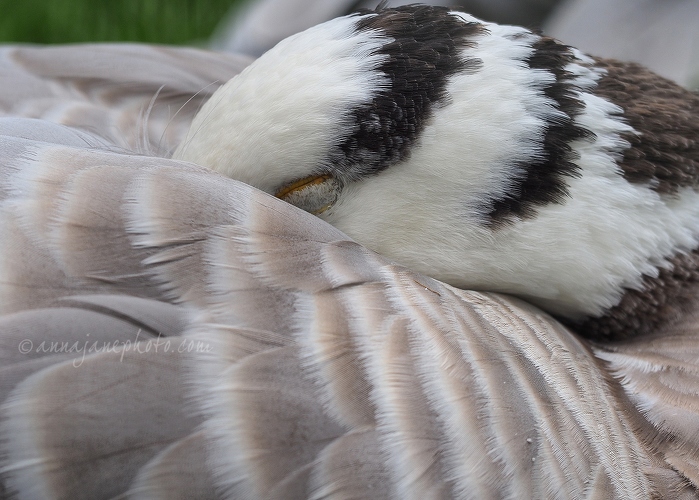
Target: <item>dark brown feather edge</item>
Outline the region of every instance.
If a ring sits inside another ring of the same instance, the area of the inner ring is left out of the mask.
[[[641,290],[627,289],[620,302],[601,317],[589,318],[575,328],[586,337],[595,339],[618,340],[648,334],[676,321],[698,305],[699,287],[699,248],[689,253],[677,255],[669,260],[670,267],[659,270],[658,277],[644,276]]]
[[[600,78],[594,93],[620,107],[622,111],[621,117],[638,133],[626,133],[621,135],[629,144],[618,164],[625,179],[630,183],[645,184],[663,196],[674,196],[683,187],[699,188],[699,94],[692,92],[638,64],[607,59],[595,58],[596,64],[605,72]],[[678,254],[669,260],[669,268],[660,269],[657,277],[644,276],[641,290],[627,289],[620,302],[601,317],[589,318],[576,328],[586,337],[598,339],[617,340],[646,334],[671,324],[698,304],[696,298],[699,291],[699,248],[687,254]]]
[[[699,95],[675,83],[656,74],[639,64],[622,62],[614,60],[597,58],[595,63],[606,72],[599,80],[594,93],[621,107],[623,111],[623,118],[638,134],[625,133],[621,135],[630,145],[619,164],[625,179],[633,183],[650,183],[651,188],[662,194],[674,194],[682,187],[699,187]]]

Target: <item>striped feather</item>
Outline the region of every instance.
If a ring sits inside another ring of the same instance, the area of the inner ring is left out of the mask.
[[[41,122],[0,117],[0,399],[0,497],[19,498],[400,498],[434,497],[471,498],[678,498],[696,496],[699,449],[695,442],[697,380],[693,316],[661,337],[592,345],[540,310],[506,295],[457,289],[404,268],[359,245],[325,222],[251,187],[195,165],[146,154],[133,154],[134,142],[85,127],[70,128],[62,115],[40,114]],[[16,99],[60,99],[61,91],[95,83],[90,78],[45,85],[72,56],[78,62],[82,48],[53,53],[31,48],[38,66],[26,63],[22,70],[39,82]],[[218,70],[174,64],[171,59],[194,57],[189,50],[128,47],[119,62],[134,76],[144,59],[192,76],[191,92]],[[112,101],[98,91],[81,94],[78,100],[123,114],[138,130],[141,108],[158,91],[158,77]],[[152,138],[161,137],[168,120],[154,120]],[[200,55],[229,69],[230,56]]]

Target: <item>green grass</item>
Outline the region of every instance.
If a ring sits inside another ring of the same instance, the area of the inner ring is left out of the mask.
[[[241,0],[0,0],[0,43],[16,42],[39,43],[71,43],[93,41],[135,41],[170,44],[188,44],[207,39],[232,5],[241,3]]]

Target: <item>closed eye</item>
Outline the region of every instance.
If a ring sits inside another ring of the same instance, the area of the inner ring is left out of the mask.
[[[275,193],[275,196],[295,206],[315,215],[318,215],[324,212],[334,205],[340,193],[342,187],[340,182],[334,177],[328,174],[310,176],[296,181],[282,188]]]

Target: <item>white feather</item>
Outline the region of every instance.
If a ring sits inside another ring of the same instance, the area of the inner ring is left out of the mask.
[[[346,185],[334,205],[319,216],[368,247],[411,268],[461,288],[492,290],[520,295],[552,312],[575,320],[598,315],[619,302],[625,288],[638,288],[644,275],[653,276],[674,255],[697,247],[699,228],[699,194],[683,188],[675,198],[663,197],[645,185],[631,184],[623,178],[616,162],[628,145],[620,134],[636,132],[624,122],[620,108],[591,93],[602,73],[590,67],[593,61],[576,51],[579,60],[567,67],[585,110],[573,120],[596,135],[595,140],[581,139],[571,145],[579,155],[580,178],[565,178],[570,196],[559,202],[536,207],[537,215],[495,229],[486,223],[491,202],[511,192],[524,171],[522,165],[541,157],[546,124],[564,116],[542,90],[555,79],[551,71],[530,68],[526,61],[538,36],[522,28],[483,23],[484,29],[461,54],[465,60],[480,59],[480,68],[455,75],[447,82],[448,102],[437,107],[407,159],[372,176]],[[175,155],[205,165],[271,193],[293,180],[312,175],[334,143],[349,134],[345,109],[368,101],[386,80],[377,69],[381,57],[367,55],[387,39],[372,33],[351,34],[357,16],[335,20],[294,36],[270,51],[215,95],[195,120],[191,133]],[[469,22],[481,22],[468,15],[454,11],[453,15]],[[268,76],[276,71],[290,75],[282,80]],[[289,125],[278,131],[280,121]]]
[[[282,41],[237,78],[231,80],[205,104],[192,123],[189,133],[174,154],[175,158],[215,167],[219,172],[270,192],[291,181],[299,179],[326,161],[327,152],[347,135],[350,121],[349,110],[359,105],[369,103],[373,97],[386,83],[387,77],[375,69],[387,57],[376,54],[376,50],[391,39],[379,33],[367,32],[358,36],[353,33],[358,17],[347,17],[320,25]]]

